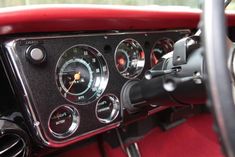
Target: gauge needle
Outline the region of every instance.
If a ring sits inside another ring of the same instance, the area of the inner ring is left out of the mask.
[[[78,73],[74,74],[74,79],[69,87],[66,92],[66,93],[69,92],[69,91],[73,85],[76,81],[80,80],[81,76],[79,71]]]

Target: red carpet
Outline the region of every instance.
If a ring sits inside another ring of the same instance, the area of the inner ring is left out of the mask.
[[[93,143],[88,145],[87,145],[79,149],[76,149],[65,152],[58,155],[57,157],[102,157],[100,153],[99,148],[97,143]]]
[[[143,139],[138,142],[140,150],[142,157],[223,157],[222,153],[215,134],[212,129],[212,120],[211,115],[205,114],[195,116],[179,126],[168,131],[164,132],[157,128],[152,131]],[[68,152],[64,153],[61,157],[69,156],[86,157],[101,157],[97,144],[92,144],[81,149]],[[127,157],[120,148],[113,149],[107,144],[105,144],[105,149],[108,157]]]
[[[185,123],[177,127],[166,132],[163,132],[157,129],[152,132],[142,140],[139,143],[140,150],[144,157],[176,157],[174,156],[181,157],[223,157],[215,134],[212,129],[212,118],[208,115],[205,114],[203,115],[196,116],[190,119]]]

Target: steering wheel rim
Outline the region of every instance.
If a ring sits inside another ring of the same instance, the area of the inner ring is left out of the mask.
[[[233,99],[231,81],[232,83],[231,76],[228,66],[228,52],[226,44],[226,36],[224,8],[224,4],[223,0],[204,0],[203,25],[202,34],[203,32],[203,42],[205,50],[205,56],[207,73],[206,77],[208,89],[209,103],[210,107],[211,106],[216,119],[217,124],[220,137],[221,137],[225,152],[229,157],[235,157],[235,122],[233,121],[235,118],[235,107]]]

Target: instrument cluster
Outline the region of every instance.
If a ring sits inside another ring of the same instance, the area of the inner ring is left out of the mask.
[[[173,30],[171,31],[141,32],[134,32],[95,34],[76,34],[26,37],[17,38],[6,42],[4,46],[6,51],[4,56],[11,70],[8,72],[14,76],[12,81],[14,86],[20,87],[15,92],[21,95],[21,101],[23,105],[27,109],[26,113],[31,122],[30,126],[36,132],[35,137],[45,145],[51,147],[61,147],[122,125],[131,115],[124,114],[124,110],[120,95],[122,88],[127,81],[133,79],[143,79],[144,73],[152,67],[166,54],[172,51],[174,42],[183,37],[189,35],[190,30]]]

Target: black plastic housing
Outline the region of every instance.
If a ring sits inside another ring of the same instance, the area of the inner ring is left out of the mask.
[[[142,110],[139,108],[142,108],[150,104],[154,104],[167,106],[176,105],[190,105],[205,104],[207,98],[204,79],[204,58],[202,54],[203,51],[197,41],[195,41],[188,37],[188,41],[193,41],[191,45],[186,45],[186,47],[181,46],[183,50],[178,47],[173,54],[166,57],[158,64],[151,69],[153,70],[162,71],[172,69],[171,73],[151,78],[150,80],[144,79],[140,81],[131,81],[127,83],[122,90],[124,94],[122,102],[125,107],[130,112],[137,112]],[[174,60],[178,58],[174,55],[185,56],[182,58],[186,61],[176,63]],[[185,42],[187,40],[181,40],[181,41]]]

